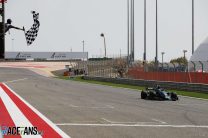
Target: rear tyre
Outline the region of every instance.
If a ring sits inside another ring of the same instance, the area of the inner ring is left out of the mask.
[[[147,93],[143,91],[141,93],[141,99],[146,99],[147,97]]]
[[[173,101],[177,101],[178,99],[178,97],[176,93],[171,93],[171,100]]]

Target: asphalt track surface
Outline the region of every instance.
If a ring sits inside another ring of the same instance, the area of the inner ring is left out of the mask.
[[[3,82],[24,99],[55,124],[68,135],[73,138],[208,138],[208,101],[189,98],[180,97],[180,101],[173,102],[171,101],[159,101],[141,100],[139,91],[134,90],[124,89],[78,82],[61,80],[53,78],[45,77],[36,74],[26,69],[0,68],[0,82]]]

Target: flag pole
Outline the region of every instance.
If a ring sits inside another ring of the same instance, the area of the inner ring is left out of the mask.
[[[5,8],[4,1],[5,0],[1,1],[1,8],[2,14],[1,12],[2,20],[1,26],[0,29],[1,27],[0,33],[3,35],[1,37],[3,38],[0,38],[0,46],[1,44],[0,51],[0,59],[4,59],[5,57],[5,24],[4,26],[5,20]]]
[[[130,41],[131,45],[131,53],[130,51],[131,55],[131,63],[134,62],[135,55],[133,54],[135,54],[134,47],[134,41],[135,43],[134,37],[134,33],[135,35],[134,30],[134,0],[131,0],[131,11],[130,9],[131,13],[131,28],[130,26],[131,30],[131,34],[130,32],[131,36],[130,35],[131,41],[131,43]]]
[[[127,66],[129,66],[130,57],[129,54],[129,41],[130,43],[129,37],[130,39],[129,33],[130,29],[129,28],[129,21],[130,23],[129,12],[130,8],[129,7],[130,3],[129,5],[129,0],[127,0]]]
[[[156,0],[156,50],[155,63],[157,70],[158,68],[158,0]]]
[[[143,61],[146,62],[146,0],[144,0],[144,50],[143,57]]]
[[[192,0],[192,56],[194,53],[195,48],[194,50],[195,43],[195,39],[194,41],[195,37],[195,33],[194,35],[195,31],[194,29],[196,28],[194,28],[195,26],[194,22],[195,24],[194,19],[194,11],[195,13],[194,9],[195,11],[194,7],[195,9],[194,4],[194,0]]]

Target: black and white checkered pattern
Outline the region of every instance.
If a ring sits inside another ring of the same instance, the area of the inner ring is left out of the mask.
[[[34,22],[32,27],[26,32],[25,31],[25,35],[27,43],[28,46],[32,44],[36,38],[38,34],[40,23],[38,19],[39,19],[39,13],[37,13],[34,11],[32,11],[33,17]]]

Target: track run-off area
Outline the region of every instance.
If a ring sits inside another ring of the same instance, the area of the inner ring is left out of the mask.
[[[56,138],[60,137],[87,138],[163,138],[208,138],[208,101],[185,97],[180,97],[180,100],[175,102],[171,101],[153,101],[140,99],[140,91],[132,90],[78,82],[62,80],[51,77],[45,77],[27,69],[5,67],[0,69],[0,122],[1,126],[36,127],[42,132],[42,135],[36,135],[30,136],[26,135],[16,136],[15,137],[33,137]],[[13,137],[15,136],[5,136],[8,137]]]

